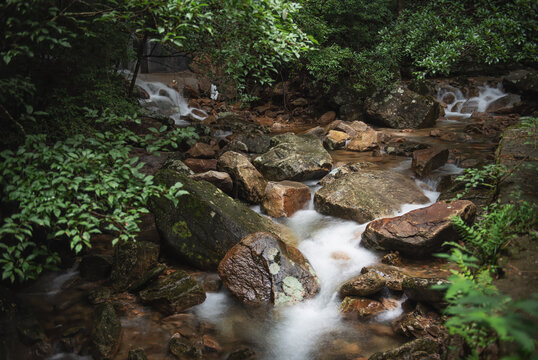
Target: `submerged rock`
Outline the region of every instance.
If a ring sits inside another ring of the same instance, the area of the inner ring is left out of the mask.
[[[233,191],[234,195],[250,203],[259,204],[262,200],[267,182],[262,175],[250,162],[247,157],[239,153],[231,151],[228,151],[219,157],[217,167],[221,171],[227,172],[232,178],[234,182],[234,187]]]
[[[165,314],[171,314],[183,311],[193,306],[200,304],[205,301],[206,295],[201,285],[184,271],[177,271],[153,283],[144,290],[138,293],[143,303],[150,304]]]
[[[184,175],[168,170],[162,170],[156,176],[156,181],[171,186],[177,182],[181,182],[188,194],[180,196],[177,208],[171,201],[164,198],[156,198],[151,200],[151,208],[155,216],[156,224],[162,239],[176,255],[182,258],[198,268],[209,270],[215,270],[227,251],[247,235],[261,231],[269,232],[281,237],[285,242],[294,243],[295,239],[289,229],[277,224],[253,211],[243,204],[231,198],[213,185],[207,182],[197,182]]]
[[[370,356],[368,360],[401,360],[405,359],[414,360],[440,360],[439,351],[439,346],[437,342],[429,338],[422,338],[407,343],[395,349],[376,353]]]
[[[243,239],[228,252],[219,265],[218,272],[224,284],[241,302],[252,305],[272,304],[277,305],[289,305],[312,297],[319,291],[319,283],[314,271],[309,262],[296,247],[287,245],[272,234],[260,232],[248,236]]]
[[[448,149],[434,148],[427,149],[417,150],[412,153],[412,167],[416,174],[421,178],[423,178],[428,175],[434,170],[442,166],[447,162],[449,155]]]
[[[332,159],[330,155],[324,148],[320,140],[314,136],[304,135],[298,136],[291,133],[277,135],[271,140],[272,148],[267,152],[255,158],[254,163],[255,165],[267,179],[274,181],[289,180],[302,181],[312,179],[320,178],[329,172],[332,166]]]
[[[324,185],[314,196],[314,203],[316,210],[323,214],[339,217],[363,223],[384,216],[389,216],[398,211],[403,204],[410,203],[425,203],[429,200],[412,180],[396,172],[389,170],[365,169],[358,172],[348,173]]]
[[[341,286],[339,290],[339,294],[341,297],[352,296],[367,296],[372,295],[380,291],[385,287],[386,281],[382,276],[375,272],[366,272],[347,281]]]
[[[109,303],[104,303],[96,306],[93,313],[93,324],[90,337],[93,348],[93,357],[98,360],[105,359],[113,359],[115,354],[118,350],[122,328],[119,318],[114,309],[113,305]]]
[[[460,217],[468,223],[472,222],[476,213],[476,208],[472,202],[464,200],[449,202],[438,202],[428,207],[411,211],[401,216],[376,220],[369,223],[362,235],[362,245],[371,249],[386,251],[397,251],[407,257],[423,257],[442,250],[443,243],[447,241],[457,241],[459,236],[450,219],[454,216]]]
[[[366,111],[370,120],[382,126],[401,129],[406,128],[418,128],[433,127],[440,113],[440,105],[431,97],[423,96],[404,87],[400,84],[388,94],[379,93],[366,100],[365,105]]]
[[[272,217],[289,217],[302,208],[307,204],[311,197],[311,195],[309,187],[301,183],[286,180],[281,182],[269,182],[265,190],[265,195],[261,207],[262,211]]]

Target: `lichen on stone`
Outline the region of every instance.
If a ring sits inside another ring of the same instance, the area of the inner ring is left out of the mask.
[[[271,263],[269,267],[269,271],[272,275],[276,275],[280,271],[280,267],[279,265],[275,263]]]

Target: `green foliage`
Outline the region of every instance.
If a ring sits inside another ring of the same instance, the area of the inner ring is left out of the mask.
[[[501,164],[489,164],[479,168],[471,168],[465,169],[463,175],[457,177],[455,181],[460,181],[465,183],[465,188],[462,193],[457,194],[457,200],[468,194],[470,190],[478,188],[487,188],[493,191],[504,178],[509,175],[507,168]]]
[[[413,6],[402,13],[395,24],[382,32],[382,41],[380,46],[391,48],[391,54],[403,61],[408,61],[418,68],[417,74],[420,78],[429,75],[447,75],[469,64],[489,65],[503,63],[516,63],[535,62],[538,50],[535,35],[537,30],[538,6],[535,1],[517,0],[498,2],[487,1],[449,0],[436,0]]]
[[[77,253],[90,244],[91,235],[106,232],[116,235],[112,243],[136,239],[142,214],[147,213],[147,204],[150,196],[165,196],[177,204],[179,195],[184,194],[180,182],[170,188],[153,184],[153,176],[144,174],[140,171],[144,164],[136,157],[130,157],[131,143],[142,145],[153,151],[169,146],[173,148],[186,137],[193,136],[193,129],[184,130],[176,129],[163,135],[167,130],[165,126],[154,130],[160,137],[149,135],[142,138],[129,131],[96,133],[91,137],[77,135],[52,145],[47,145],[45,135],[31,135],[26,138],[26,143],[15,151],[7,150],[1,153],[0,171],[3,199],[16,203],[18,210],[4,219],[0,229],[0,263],[2,267],[2,279],[8,279],[12,282],[33,279],[45,268],[50,268],[58,262],[59,257],[49,251],[50,242],[60,238],[68,239],[72,250]],[[44,242],[39,239],[36,232],[44,232],[48,235]]]

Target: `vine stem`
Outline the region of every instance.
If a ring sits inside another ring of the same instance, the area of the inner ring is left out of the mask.
[[[8,119],[14,123],[23,135],[25,137],[26,137],[26,133],[23,126],[15,119],[12,116],[4,106],[0,104],[0,106],[7,117]]]

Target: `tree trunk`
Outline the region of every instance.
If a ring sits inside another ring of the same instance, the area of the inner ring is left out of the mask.
[[[130,85],[128,93],[128,96],[131,97],[133,93],[137,77],[140,67],[146,42],[148,37],[148,32],[146,31],[145,30],[143,38],[140,44],[139,45],[137,53],[137,60]]]

